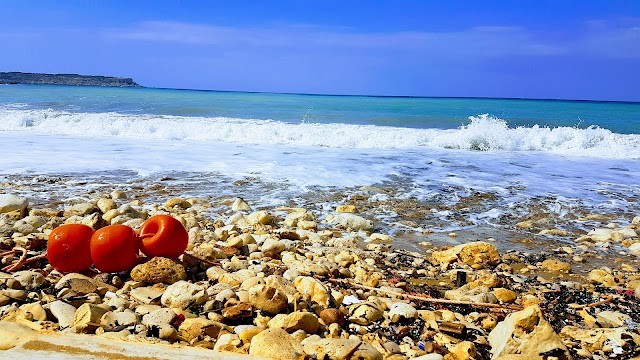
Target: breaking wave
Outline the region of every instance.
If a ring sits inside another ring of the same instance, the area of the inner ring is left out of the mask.
[[[629,159],[640,159],[640,134],[618,134],[604,128],[592,127],[584,129],[569,127],[545,127],[536,125],[531,127],[510,127],[506,121],[486,114],[469,117],[470,122],[456,129],[427,129],[347,124],[291,123],[273,120],[245,119],[221,117],[190,117],[111,113],[79,113],[51,110],[30,110],[13,107],[0,108],[0,131],[16,131],[46,134],[84,136],[93,137],[117,137],[172,141],[224,142],[252,144],[371,149],[395,149],[420,147],[473,150],[478,151],[537,151],[577,156]]]

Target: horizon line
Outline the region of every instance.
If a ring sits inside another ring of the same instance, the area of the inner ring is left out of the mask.
[[[138,88],[169,90],[193,91],[212,92],[239,93],[286,95],[318,96],[345,97],[359,97],[382,98],[403,98],[446,99],[475,99],[498,100],[520,100],[543,101],[585,102],[619,103],[640,104],[640,100],[606,100],[584,99],[574,99],[542,98],[514,97],[469,96],[440,96],[418,95],[384,95],[362,94],[340,94],[318,93],[275,92],[269,91],[256,91],[234,90],[204,89],[177,88],[165,87],[148,87],[142,85]]]

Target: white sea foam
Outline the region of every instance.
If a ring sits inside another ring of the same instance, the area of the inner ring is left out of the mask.
[[[126,138],[179,141],[223,142],[264,145],[284,145],[341,148],[372,149],[391,149],[421,147],[486,151],[539,151],[566,155],[626,159],[640,159],[640,134],[625,135],[614,133],[606,129],[594,127],[583,129],[568,127],[509,127],[506,121],[485,114],[470,117],[470,123],[457,129],[420,129],[366,125],[303,123],[289,123],[280,121],[218,117],[190,117],[109,113],[78,113],[50,110],[29,110],[4,107],[0,111],[0,131],[18,131],[57,135],[73,135],[95,137],[112,136]]]

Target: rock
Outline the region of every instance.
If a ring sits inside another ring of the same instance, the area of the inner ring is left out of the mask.
[[[536,359],[542,359],[544,353],[553,353],[556,358],[561,358],[570,359],[571,357],[567,349],[551,326],[544,318],[538,305],[534,305],[517,312],[510,314],[491,331],[488,337],[491,348],[492,357],[497,358],[504,355],[511,354],[521,354]]]
[[[7,350],[12,348],[16,346],[20,343],[29,339],[36,336],[37,334],[34,330],[23,324],[12,322],[0,321],[0,350]],[[7,354],[8,357],[11,358],[11,356]]]
[[[45,283],[45,277],[41,274],[37,272],[29,270],[25,271],[20,271],[13,274],[13,278],[17,280],[22,286],[24,290],[32,291],[38,288]]]
[[[619,285],[614,276],[606,271],[602,269],[594,269],[590,271],[588,278],[591,283],[599,284],[610,287],[618,286]]]
[[[544,229],[539,232],[540,235],[544,235],[561,236],[566,236],[569,234],[568,231],[560,229]]]
[[[38,216],[43,217],[49,219],[57,217],[61,217],[63,216],[63,212],[62,210],[54,209],[48,209],[44,208],[42,209],[32,209],[29,211],[29,215],[32,216]]]
[[[235,211],[251,211],[251,210],[250,206],[241,198],[239,197],[235,199],[232,205],[232,210]]]
[[[289,227],[297,227],[295,226],[301,227],[301,222],[311,222],[315,223],[315,216],[311,212],[305,211],[296,211],[294,212],[288,213],[284,220],[284,224]]]
[[[253,337],[260,332],[264,330],[264,329],[258,326],[252,325],[238,325],[233,328],[233,332],[238,335],[241,340],[245,343],[249,343]]]
[[[102,198],[96,202],[96,205],[100,211],[100,212],[104,214],[111,210],[118,208],[116,204],[112,199]]]
[[[573,326],[564,326],[559,335],[565,339],[579,342],[583,348],[591,352],[602,351],[606,353],[612,353],[614,347],[627,347],[631,341],[637,346],[640,342],[640,336],[634,332],[628,331],[624,328],[610,328],[588,329],[583,329]]]
[[[161,286],[151,286],[147,287],[138,287],[131,290],[130,293],[131,298],[142,304],[151,304],[155,302],[162,297],[165,291],[165,288]]]
[[[247,303],[242,303],[242,302],[235,305],[230,306],[226,307],[222,310],[222,317],[232,320],[236,320],[249,317],[253,315],[253,309],[251,305]]]
[[[45,310],[41,304],[36,302],[37,303],[31,303],[20,306],[20,309],[30,314],[31,314],[32,319],[35,321],[46,321],[47,319],[47,315]]]
[[[300,311],[296,311],[289,314],[286,319],[286,323],[284,327],[284,330],[290,333],[298,330],[302,330],[308,334],[313,334],[317,332],[319,325],[318,318],[314,314],[307,312]]]
[[[320,313],[320,317],[326,325],[331,325],[329,324],[335,323],[342,327],[346,320],[343,313],[339,309],[333,308],[329,308],[321,311]]]
[[[158,283],[173,284],[181,280],[186,280],[186,274],[184,266],[170,259],[162,257],[155,257],[143,264],[140,264],[133,268],[130,275],[133,280],[151,283]]]
[[[100,325],[105,328],[105,331],[121,331],[126,327],[134,325],[138,323],[138,317],[133,311],[129,310],[122,312],[114,312],[110,311],[105,313],[100,320]]]
[[[299,276],[293,282],[295,287],[299,293],[304,295],[308,295],[312,301],[324,307],[328,307],[330,302],[331,296],[327,288],[319,281],[311,277]]]
[[[46,218],[39,216],[28,216],[24,218],[15,222],[12,228],[15,232],[18,232],[24,234],[28,234],[36,232],[36,228],[37,229],[46,223]]]
[[[225,270],[221,268],[216,266],[212,266],[206,270],[206,275],[208,279],[214,281],[218,281],[221,275],[229,273]]]
[[[113,286],[96,279],[93,279],[84,275],[76,273],[69,273],[61,278],[55,285],[56,290],[60,290],[67,287],[78,294],[86,294],[98,292],[102,290],[115,292],[118,289]]]
[[[89,214],[95,211],[97,209],[96,208],[95,204],[91,203],[82,203],[71,206],[65,209],[64,214],[64,216],[68,218],[75,215],[78,216],[84,216]]]
[[[204,287],[181,280],[167,287],[161,298],[161,302],[164,306],[176,308],[185,309],[193,305],[198,305],[204,303],[207,299]]]
[[[279,290],[286,295],[289,303],[293,303],[297,295],[297,291],[295,287],[292,282],[282,276],[278,275],[271,275],[265,278],[265,282],[267,286],[275,288]]]
[[[76,311],[76,307],[59,300],[57,300],[50,304],[49,309],[51,313],[57,320],[61,329],[70,328],[74,323],[74,318]]]
[[[568,273],[571,272],[571,265],[565,262],[560,261],[553,259],[547,259],[541,263],[541,267],[546,270],[548,271],[555,272],[564,272]]]
[[[114,200],[123,199],[127,199],[128,197],[126,193],[122,191],[118,190],[115,190],[110,193],[110,197]]]
[[[260,248],[260,249],[264,254],[268,254],[275,255],[280,254],[285,248],[285,244],[282,242],[278,240],[271,238],[267,238],[264,242]]]
[[[428,354],[412,358],[412,360],[443,360],[444,358],[444,356],[440,354],[436,353],[430,353],[432,354]]]
[[[162,325],[169,325],[176,315],[176,314],[172,309],[166,308],[159,308],[161,309],[154,310],[143,316],[141,323],[149,327],[154,326],[160,327]]]
[[[397,302],[392,305],[389,311],[389,317],[392,322],[398,322],[402,320],[409,320],[414,319],[418,317],[418,312],[414,307],[407,303]]]
[[[374,233],[369,236],[369,238],[365,240],[366,243],[381,244],[392,244],[394,239],[390,236],[385,234],[375,233]]]
[[[384,349],[389,353],[392,354],[400,354],[402,351],[397,343],[391,341],[387,341],[387,342],[383,344]]]
[[[0,194],[0,213],[6,213],[14,211],[20,211],[21,214],[24,215],[29,204],[27,198],[22,197],[10,194]]]
[[[495,296],[500,303],[510,303],[514,302],[517,298],[518,294],[515,292],[511,290],[503,288],[496,288],[492,290],[493,295]]]
[[[215,344],[213,350],[219,352],[235,352],[238,347],[242,345],[242,341],[240,340],[239,336],[235,334],[228,333],[226,334],[220,335]]]
[[[304,351],[303,346],[299,343],[290,335],[285,330],[275,328],[263,331],[253,337],[249,349],[249,355],[255,356],[259,356],[276,360],[294,360],[303,359],[306,355]]]
[[[358,212],[356,206],[354,205],[340,205],[336,207],[336,212],[341,213],[356,213]]]
[[[342,228],[346,229],[350,229],[353,231],[372,231],[374,227],[373,221],[364,218],[350,213],[338,213],[331,219],[330,223]]]
[[[640,242],[632,244],[631,244],[628,249],[633,255],[640,256]]]
[[[175,207],[180,207],[178,208],[186,209],[192,206],[192,204],[188,201],[184,199],[177,197],[176,197],[168,199],[165,203],[165,207],[168,209],[171,209]]]
[[[271,220],[271,218],[269,214],[265,211],[256,211],[246,216],[246,221],[248,225],[256,225],[260,224],[263,225],[267,225]]]
[[[172,325],[168,324],[163,324],[159,326],[158,327],[158,338],[172,342],[176,340],[177,338],[178,332]]]
[[[587,236],[596,242],[604,242],[614,240],[612,239],[616,236],[614,234],[616,231],[612,229],[602,228],[596,228],[588,233]]]
[[[382,354],[372,345],[366,343],[362,343],[355,351],[350,359],[374,360],[382,360],[383,358]]]
[[[287,308],[288,304],[287,296],[282,292],[275,288],[264,285],[257,285],[249,288],[249,302],[257,309],[268,313],[274,315],[279,313]]]
[[[467,284],[459,288],[445,291],[445,298],[452,300],[467,301],[483,303],[497,303],[498,300],[488,287],[484,286],[479,286],[471,289],[471,284]]]
[[[23,290],[11,289],[2,289],[4,290],[0,290],[0,295],[3,295],[11,299],[16,300],[22,301],[26,300],[27,296],[27,292]]]
[[[455,246],[447,250],[439,251],[435,251],[432,255],[433,260],[442,265],[448,265],[453,262],[457,262],[468,265],[478,265],[485,266],[498,264],[501,260],[500,255],[494,245],[486,242],[472,242]]]
[[[85,303],[79,307],[75,313],[73,322],[74,328],[77,333],[93,333],[98,326],[100,325],[100,321],[102,317],[107,311],[103,308],[93,304]]]
[[[472,360],[476,358],[476,348],[473,342],[467,341],[463,341],[450,347],[449,351],[456,356],[456,360]]]
[[[362,343],[362,341],[355,339],[340,339],[322,338],[319,336],[315,335],[307,338],[300,343],[302,345],[306,354],[313,356],[319,359],[346,360],[351,359],[352,354],[356,351]]]
[[[599,325],[604,328],[625,327],[632,322],[632,318],[628,315],[615,311],[600,311],[596,316],[596,320]]]
[[[179,333],[182,338],[189,342],[194,339],[201,339],[205,336],[208,336],[215,340],[220,333],[221,329],[226,329],[230,330],[227,326],[221,323],[198,317],[198,318],[186,318],[179,327]]]
[[[373,322],[379,319],[383,316],[384,312],[381,303],[376,300],[372,300],[352,305],[348,307],[349,318],[348,319],[350,322],[362,325],[368,325]]]
[[[11,302],[11,298],[3,294],[0,294],[0,307],[9,304]]]

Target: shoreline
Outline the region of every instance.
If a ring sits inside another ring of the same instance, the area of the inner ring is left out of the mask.
[[[179,197],[184,187],[149,186],[145,183],[116,184],[107,179],[98,186],[76,178],[78,189],[88,185],[88,191],[72,190],[59,199],[40,199],[29,206],[2,214],[3,254],[19,246],[32,247],[28,258],[40,254],[48,232],[62,222],[83,223],[99,228],[109,223],[123,223],[135,228],[153,214],[166,213],[179,219],[190,232],[188,255],[177,262],[163,258],[143,259],[135,271],[116,274],[58,274],[44,261],[29,262],[24,268],[0,274],[0,320],[21,324],[40,333],[64,331],[85,333],[137,343],[168,343],[260,356],[318,356],[351,345],[360,358],[401,360],[431,354],[431,359],[461,360],[493,358],[510,353],[509,346],[504,347],[511,320],[537,318],[533,333],[547,338],[520,338],[516,331],[510,338],[531,351],[562,353],[579,359],[590,354],[640,356],[640,336],[637,332],[640,308],[633,292],[640,284],[637,258],[627,255],[623,261],[601,255],[611,268],[584,258],[602,243],[616,249],[637,244],[640,219],[591,218],[603,225],[594,234],[536,251],[522,251],[539,246],[534,237],[519,244],[524,250],[508,249],[509,241],[496,232],[497,241],[487,241],[491,228],[453,234],[391,232],[370,219],[362,200],[347,194],[326,194],[316,197],[324,202],[265,204],[246,195],[246,202],[236,197],[251,189],[238,182],[231,197],[225,194],[197,198]],[[604,340],[597,346],[587,340],[593,333],[604,339],[622,337],[619,345]],[[431,242],[411,251],[405,249],[410,241],[408,236]],[[3,256],[3,266],[12,267],[18,255]],[[30,187],[26,183],[5,187],[6,192]],[[624,219],[629,226],[604,226]],[[60,178],[60,185],[75,186]],[[157,319],[165,311],[172,316]],[[46,176],[33,181],[46,182]]]

